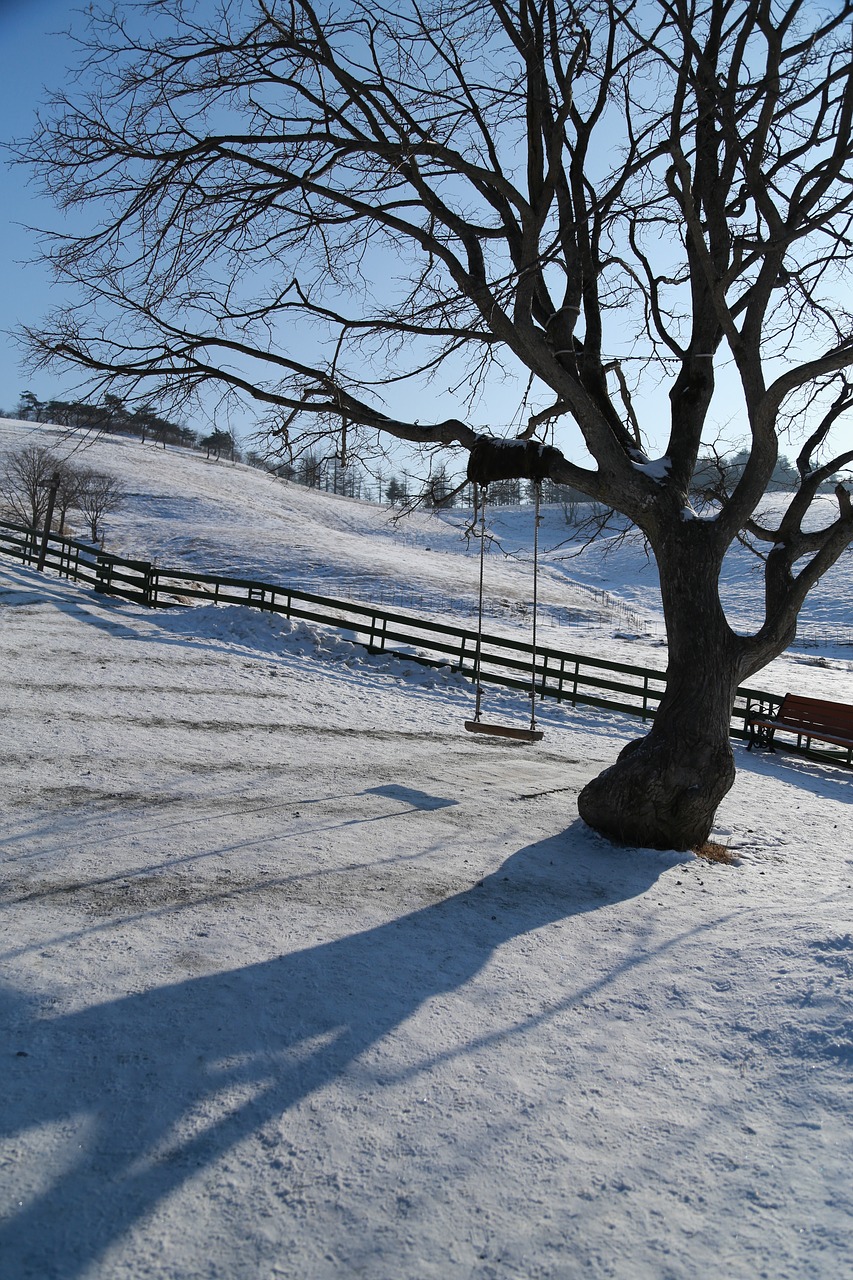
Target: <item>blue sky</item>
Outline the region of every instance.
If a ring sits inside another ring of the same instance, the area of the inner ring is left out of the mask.
[[[74,52],[69,40],[59,33],[81,19],[74,12],[79,6],[57,0],[0,0],[0,116],[3,142],[27,134],[32,130],[36,110],[46,88],[61,84]],[[18,224],[56,225],[57,215],[52,206],[39,198],[28,185],[21,169],[4,164],[2,196],[2,238],[0,242],[3,282],[0,303],[0,407],[10,412],[30,380],[19,370],[20,354],[8,332],[23,323],[35,323],[49,308],[55,296],[47,271],[24,261],[33,253],[33,236]],[[42,399],[62,394],[62,382],[41,376],[32,388]]]

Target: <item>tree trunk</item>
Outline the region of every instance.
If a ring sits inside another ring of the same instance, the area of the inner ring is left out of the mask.
[[[647,737],[628,743],[614,764],[584,787],[578,798],[579,815],[594,829],[619,842],[647,847],[685,850],[697,847],[708,839],[719,803],[734,783],[735,771],[729,732],[731,710],[738,680],[738,640],[724,619],[717,592],[718,563],[706,554],[678,554],[676,565],[658,556],[669,645],[666,691]]]

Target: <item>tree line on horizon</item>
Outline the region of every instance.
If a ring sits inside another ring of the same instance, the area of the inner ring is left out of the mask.
[[[342,464],[339,454],[310,451],[288,460],[257,449],[241,449],[232,432],[218,427],[205,434],[161,416],[150,404],[130,409],[119,396],[107,392],[98,402],[56,399],[41,400],[29,389],[21,394],[14,416],[22,420],[106,434],[130,435],[154,444],[206,451],[207,458],[241,461],[290,482],[363,501],[383,503],[402,510],[419,506],[434,509],[473,508],[476,500],[472,483],[455,483],[444,463],[432,470],[426,479],[401,472],[367,474],[355,463]],[[741,478],[749,459],[749,450],[743,449],[730,454],[716,449],[698,457],[691,487],[692,498],[700,504],[725,500]],[[573,487],[547,478],[541,482],[541,501],[546,505],[561,505],[568,525],[581,522],[592,504],[588,496]],[[534,502],[535,483],[515,476],[493,481],[488,487],[488,500],[491,506],[521,506]],[[779,455],[767,492],[791,492],[797,488],[799,475],[796,467],[786,455]],[[821,487],[830,493],[840,477],[832,475]]]
[[[106,392],[99,401],[64,400],[55,398],[42,401],[31,390],[21,393],[14,417],[23,420],[106,434],[130,435],[160,445],[165,449],[169,445],[194,449],[206,449],[208,457],[224,455],[232,460],[238,460],[240,451],[231,431],[217,428],[205,435],[183,424],[177,423],[163,416],[151,404],[130,408],[119,396]]]

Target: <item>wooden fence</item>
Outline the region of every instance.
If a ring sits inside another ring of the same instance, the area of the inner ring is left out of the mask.
[[[391,652],[429,666],[449,666],[473,679],[477,637],[475,631],[362,603],[342,601],[277,584],[161,567],[105,553],[90,544],[51,534],[44,545],[42,532],[0,520],[0,551],[28,564],[36,564],[43,554],[45,565],[64,577],[87,583],[97,591],[150,607],[171,607],[195,601],[246,606],[320,624],[341,631],[374,653]],[[664,671],[602,659],[537,645],[534,665],[532,644],[517,639],[484,634],[481,640],[480,681],[529,693],[534,685],[537,697],[625,712],[645,720],[653,718],[667,684]],[[781,696],[757,690],[738,689],[732,714],[731,732],[734,737],[745,738],[745,721],[751,709],[774,710],[781,704]]]

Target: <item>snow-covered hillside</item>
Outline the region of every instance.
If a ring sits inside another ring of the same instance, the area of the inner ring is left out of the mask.
[[[342,597],[405,601],[425,612],[445,614],[450,608],[471,617],[477,607],[478,549],[466,534],[466,520],[460,512],[445,520],[424,511],[402,517],[385,507],[282,482],[256,469],[183,450],[168,450],[127,438],[91,439],[36,424],[0,421],[0,454],[31,442],[53,448],[59,456],[107,470],[121,479],[128,496],[122,510],[108,520],[108,541],[111,551],[164,564],[282,582]],[[496,542],[490,545],[488,603],[493,616],[511,627],[529,611],[532,588],[530,557],[531,527],[523,546],[512,545],[505,556]],[[607,612],[595,594],[544,563],[541,584],[543,625],[561,618],[597,627]]]
[[[403,517],[383,507],[279,481],[251,467],[125,438],[96,439],[39,424],[0,419],[0,454],[30,444],[45,445],[74,462],[112,472],[128,493],[124,507],[107,521],[107,546],[114,552],[167,565],[279,582],[335,596],[406,608],[422,616],[449,617],[473,626],[477,601],[478,545],[467,536],[470,514],[454,510],[441,516],[419,511]],[[561,507],[544,507],[540,532],[539,632],[550,646],[664,669],[665,645],[656,572],[639,538],[603,538],[588,547],[567,524]],[[848,699],[853,695],[853,554],[849,551],[810,596],[801,618],[800,643],[752,682],[758,687]],[[485,600],[488,629],[529,635],[531,619],[533,518],[532,508],[490,508]],[[758,562],[746,550],[736,546],[728,559],[721,592],[733,625],[747,631],[757,623],[762,593]]]

